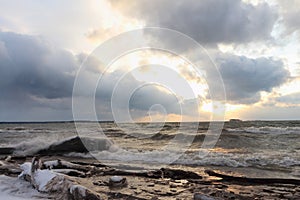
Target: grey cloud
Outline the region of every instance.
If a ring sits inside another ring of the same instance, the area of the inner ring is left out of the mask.
[[[283,107],[265,106],[254,106],[250,109],[246,110],[242,110],[239,112],[239,116],[243,119],[250,120],[284,120],[288,119],[291,120],[299,120],[300,114],[300,107],[298,106]]]
[[[227,54],[217,55],[216,61],[224,83],[227,99],[229,102],[234,103],[249,104],[258,102],[260,99],[260,92],[263,91],[269,92],[275,87],[279,86],[284,83],[289,79],[290,75],[288,71],[284,67],[283,63],[279,60],[275,60],[272,58],[264,58],[264,57],[253,59],[242,56],[231,55]],[[208,73],[208,78],[214,79],[215,74]],[[213,85],[212,87],[217,87],[217,85]]]
[[[65,50],[54,47],[50,44],[38,37],[7,32],[0,32],[0,111],[0,120],[46,120],[48,115],[50,120],[54,115],[56,120],[63,119],[71,119],[72,115],[72,109],[71,111],[73,85],[76,73],[82,61],[84,61],[87,55],[81,54],[76,56]],[[151,104],[161,104],[166,107],[169,113],[178,113],[178,109],[176,106],[177,101],[167,93],[163,92],[155,87],[148,90],[142,90],[140,98],[133,98],[130,105],[131,108],[142,113],[148,109]],[[117,69],[116,71],[107,73],[101,81],[101,88],[97,88],[96,99],[96,105],[100,121],[112,117],[110,107],[111,97],[114,87],[118,80],[125,72]],[[91,79],[98,79],[103,71],[102,63],[94,57],[90,56],[86,63],[88,69],[80,84],[82,88],[76,96],[83,99],[89,97],[89,92],[93,87]],[[121,84],[121,96],[125,96],[131,88],[135,88],[142,83],[129,74]],[[125,112],[125,108],[121,106],[118,109]],[[82,110],[86,109],[83,102]]]
[[[7,94],[11,94],[15,92],[47,98],[58,98],[71,96],[73,80],[74,75],[72,74],[78,65],[73,55],[66,51],[54,48],[47,44],[37,37],[35,37],[7,32],[0,32],[0,40],[2,44],[2,49],[0,57],[1,61],[0,66],[0,74],[1,78],[0,85],[1,90]]]
[[[96,95],[99,98],[97,102],[97,107],[100,108],[97,113],[101,118],[101,113],[108,113],[107,108],[112,106],[117,109],[117,115],[122,115],[125,121],[130,119],[126,116],[127,110],[126,111],[127,106],[132,117],[138,118],[144,116],[148,116],[149,112],[156,112],[162,114],[185,114],[191,116],[196,116],[197,112],[198,104],[197,99],[185,100],[179,98],[173,94],[162,90],[161,86],[154,84],[148,84],[137,80],[129,73],[124,76],[125,71],[118,70],[112,73],[104,74],[99,83]],[[115,100],[111,101],[113,93],[114,91],[114,96]],[[104,107],[100,104],[105,104],[108,105]],[[156,107],[153,105],[159,105],[162,107]],[[112,101],[112,105],[110,104]]]
[[[204,0],[200,1],[188,0],[181,0],[177,1],[167,0],[154,0],[150,1],[146,0],[131,0],[125,1],[115,0],[111,3],[127,15],[140,19],[145,19],[147,26],[157,26],[174,29],[182,32],[192,37],[202,44],[213,43],[219,43],[246,42],[269,39],[274,24],[278,16],[276,12],[267,3],[262,3],[257,5],[247,4],[239,0],[224,1],[222,0]]]
[[[74,77],[74,73],[78,66],[77,59],[70,53],[64,50],[56,48],[49,44],[45,41],[38,37],[7,32],[0,32],[0,111],[0,120],[44,120],[71,119],[72,114],[70,109],[71,107],[71,101],[72,89]]]
[[[284,33],[290,34],[296,31],[299,31],[300,27],[300,22],[299,18],[300,18],[299,12],[300,2],[297,0],[291,0],[287,1],[278,1],[279,4],[281,9],[281,15],[282,17],[280,22],[285,26],[285,30]]]
[[[73,84],[76,72],[79,68],[80,64],[87,56],[83,54],[76,56],[67,51],[60,49],[54,47],[38,37],[5,32],[0,32],[0,87],[1,91],[0,98],[0,120],[6,120],[15,117],[15,119],[31,119],[33,120],[50,118],[54,116],[58,119],[69,119],[72,117],[71,106]],[[270,91],[275,87],[280,85],[288,79],[289,73],[285,70],[281,61],[276,61],[270,58],[264,58],[252,59],[241,56],[227,55],[219,55],[216,59],[225,84],[227,96],[230,102],[237,103],[251,103],[259,101],[260,97],[260,91]],[[174,95],[164,92],[156,87],[151,87],[143,88],[135,93],[130,100],[130,109],[137,112],[131,113],[136,117],[143,117],[142,114],[146,115],[150,107],[155,104],[161,104],[169,114],[180,114],[180,106],[183,107],[183,114],[191,116],[197,116],[197,99],[191,99],[187,100],[177,99]],[[117,69],[116,71],[107,73],[101,81],[101,88],[97,88],[96,99],[96,106],[99,119],[103,119],[107,120],[113,116],[110,109],[111,98],[114,87],[118,80],[125,72]],[[81,81],[82,89],[77,95],[84,99],[89,92],[84,93],[93,88],[91,79],[97,79],[103,72],[103,66],[95,57],[90,57],[87,61],[88,70]],[[131,89],[144,83],[137,80],[129,73],[120,84],[120,94],[122,101]],[[207,69],[207,76],[210,80],[215,78],[215,74]],[[125,112],[123,104],[119,104],[120,113]],[[84,100],[81,110],[85,110]],[[46,115],[41,118],[42,112]],[[162,112],[158,108],[157,112]]]
[[[156,104],[160,104],[161,105],[165,108],[167,112],[178,113],[180,112],[178,107],[177,106],[179,99],[174,95],[170,93],[167,93],[163,91],[157,90],[157,87],[152,85],[148,85],[150,86],[145,86],[144,88],[140,88],[140,90],[137,90],[132,97],[130,102],[130,106],[134,108],[138,108],[142,110],[146,110],[146,111],[150,109],[152,105]],[[152,95],[155,94],[157,95]]]
[[[287,104],[288,105],[300,105],[300,92],[296,92],[298,93],[294,93],[286,95],[279,97],[276,98],[277,101],[283,103]]]

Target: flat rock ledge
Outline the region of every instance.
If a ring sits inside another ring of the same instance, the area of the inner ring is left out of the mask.
[[[240,200],[265,199],[288,199],[292,200],[300,199],[300,180],[294,179],[266,179],[241,177],[227,174],[223,172],[207,170],[197,173],[186,170],[170,168],[163,168],[158,170],[148,171],[123,171],[102,164],[94,160],[69,158],[65,157],[52,156],[48,157],[18,158],[10,157],[0,160],[0,174],[4,174],[10,176],[16,176],[29,182],[37,190],[42,193],[46,193],[51,198],[56,199],[85,200],[112,199],[135,200],[168,200],[172,199],[201,200],[242,199]]]

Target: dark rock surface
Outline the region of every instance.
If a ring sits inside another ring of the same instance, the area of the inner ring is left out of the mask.
[[[223,181],[227,181],[236,182],[240,184],[261,184],[265,185],[270,184],[277,184],[275,183],[282,184],[289,184],[300,185],[300,180],[295,179],[291,179],[273,178],[252,178],[242,177],[232,176],[215,172],[211,170],[207,170],[205,171],[208,175],[213,176],[214,176],[222,178]]]
[[[3,147],[1,148],[0,149],[0,155],[9,155],[14,154],[12,153],[16,150],[13,148],[7,147]]]
[[[87,153],[90,151],[97,150],[99,151],[108,150],[111,144],[108,140],[104,139],[97,139],[81,138],[77,137],[71,138],[62,142],[50,145],[49,147],[41,150],[36,153],[39,155],[61,155],[73,152],[80,153]]]

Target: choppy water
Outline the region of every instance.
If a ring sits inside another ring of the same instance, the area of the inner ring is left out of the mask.
[[[213,166],[249,169],[256,169],[281,172],[290,177],[300,178],[300,121],[246,121],[244,122],[226,122],[222,132],[214,148],[208,150],[200,147],[207,134],[208,122],[194,123],[167,123],[162,126],[159,124],[122,124],[118,125],[113,123],[80,123],[77,131],[73,123],[44,123],[0,124],[0,147],[14,147],[17,149],[14,154],[29,155],[54,143],[59,143],[77,135],[79,130],[81,136],[88,138],[104,138],[111,141],[111,146],[109,150],[101,151],[92,150],[94,155],[103,160],[114,160],[123,161],[126,163],[134,162],[143,164],[148,163],[168,163],[173,155],[181,155],[172,164],[184,166]],[[73,152],[65,156],[76,156],[89,157],[90,155]],[[179,145],[183,143],[186,144],[186,140],[193,142],[184,149]],[[199,152],[206,151],[207,155],[203,157],[199,156]],[[177,137],[183,141],[173,139]],[[162,151],[167,147],[168,151]]]

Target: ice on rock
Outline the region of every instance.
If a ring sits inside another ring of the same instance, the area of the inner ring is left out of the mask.
[[[76,192],[77,192],[83,197],[87,196],[86,195],[86,193],[87,189],[84,187],[80,185],[72,185],[70,188],[70,193],[73,194]]]
[[[59,165],[59,161],[58,160],[54,160],[52,161],[48,161],[44,162],[45,167],[51,169],[54,167]]]
[[[119,182],[123,180],[123,177],[119,176],[113,176],[109,179],[113,182]]]
[[[34,175],[34,178],[35,182],[38,187],[37,189],[40,191],[48,191],[46,190],[46,186],[55,176],[56,178],[56,174],[52,172],[49,170],[37,170]]]

